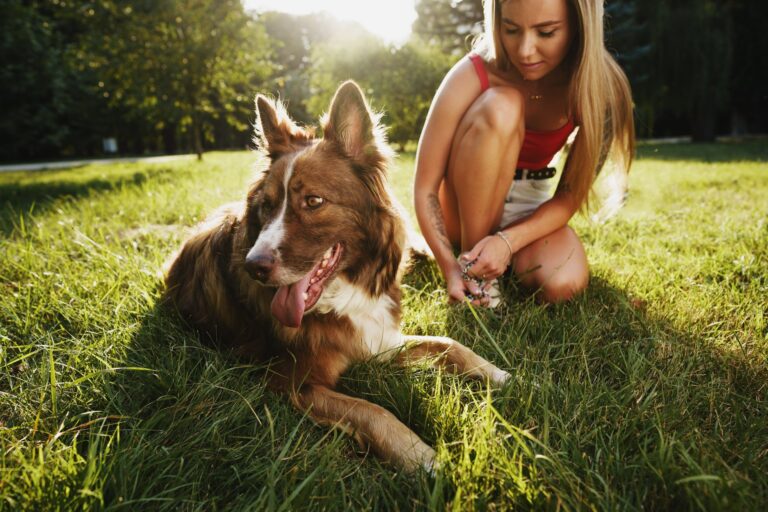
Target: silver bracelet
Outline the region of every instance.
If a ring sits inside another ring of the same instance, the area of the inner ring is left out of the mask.
[[[498,236],[504,241],[508,248],[510,253],[510,258],[512,258],[514,254],[511,244],[507,236],[503,231],[499,230],[494,234]]]

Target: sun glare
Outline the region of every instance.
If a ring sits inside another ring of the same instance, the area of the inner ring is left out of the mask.
[[[244,0],[245,8],[262,12],[271,10],[285,12],[293,14],[306,14],[315,12],[324,11],[341,20],[355,21],[359,23],[372,33],[382,38],[385,42],[399,44],[405,42],[411,31],[411,26],[416,17],[414,5],[415,0],[325,0],[321,1],[313,0]]]

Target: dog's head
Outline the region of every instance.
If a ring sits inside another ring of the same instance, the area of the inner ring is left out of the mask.
[[[323,137],[317,140],[306,130],[298,127],[290,120],[282,106],[262,96],[257,97],[257,141],[269,157],[270,165],[249,192],[246,218],[248,233],[244,267],[254,279],[277,289],[272,304],[272,315],[286,326],[299,326],[303,316],[314,308],[331,282],[341,278],[375,296],[389,291],[396,282],[404,241],[404,229],[388,191],[384,175],[391,155],[376,116],[372,114],[358,86],[353,82],[345,82],[336,92],[323,125]]]

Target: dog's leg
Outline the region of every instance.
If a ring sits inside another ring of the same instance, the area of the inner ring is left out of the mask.
[[[397,357],[398,362],[406,363],[427,358],[435,358],[435,364],[445,367],[458,374],[481,379],[487,379],[497,385],[501,386],[511,377],[509,373],[500,369],[490,362],[477,355],[470,349],[450,338],[434,336],[404,336],[406,344],[404,348]]]
[[[313,385],[306,385],[292,395],[295,405],[308,413],[318,423],[341,429],[351,434],[360,442],[369,446],[378,457],[412,471],[420,467],[432,472],[436,452],[386,409],[361,399],[350,397],[323,386]]]

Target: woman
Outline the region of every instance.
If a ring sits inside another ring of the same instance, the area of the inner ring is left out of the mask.
[[[589,273],[586,256],[579,238],[566,223],[586,205],[591,185],[610,152],[627,172],[634,152],[634,129],[629,81],[603,45],[603,0],[486,0],[485,5],[485,32],[474,52],[452,67],[436,93],[419,143],[414,190],[415,208],[420,227],[445,277],[450,300],[461,301],[468,297],[475,305],[493,305],[494,282],[510,265],[524,286],[538,291],[541,301],[556,302],[569,299],[587,286]],[[546,167],[577,126],[576,136],[554,195],[550,196],[554,169]],[[457,262],[453,255],[454,244],[463,251]]]

